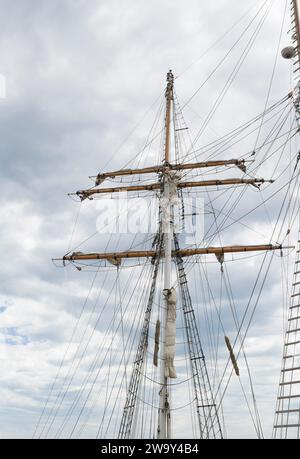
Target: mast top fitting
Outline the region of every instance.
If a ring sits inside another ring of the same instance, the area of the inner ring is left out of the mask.
[[[174,76],[172,71],[171,68],[167,74],[167,80],[169,83],[173,83],[174,81]]]

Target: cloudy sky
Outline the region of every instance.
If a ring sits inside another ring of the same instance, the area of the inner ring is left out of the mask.
[[[82,274],[73,269],[56,269],[50,258],[63,254],[96,231],[96,208],[83,203],[74,236],[72,232],[80,205],[69,198],[68,193],[92,184],[88,178],[103,168],[121,168],[142,149],[164,91],[166,72],[172,67],[176,78],[176,92],[182,106],[189,100],[230,48],[264,1],[252,0],[246,3],[235,0],[208,2],[172,0],[159,1],[83,0],[0,0],[0,72],[6,79],[6,98],[0,98],[1,203],[0,328],[0,437],[31,437],[43,407],[93,279],[93,273]],[[210,124],[203,141],[210,140],[243,123],[264,110],[281,30],[285,0],[276,0],[273,4],[265,23],[244,64]],[[270,293],[257,315],[248,346],[265,434],[270,435],[275,402],[282,344],[282,303],[279,264],[270,278]],[[238,47],[215,75],[189,103],[186,116],[193,137],[207,115],[243,49]],[[234,394],[237,386],[233,382],[231,403],[228,407],[228,436],[255,436],[246,408],[236,411],[233,406],[240,403]],[[268,102],[270,105],[285,96],[291,88],[291,66],[280,58],[277,63]],[[247,223],[263,236],[258,242],[269,242],[271,234],[265,211],[261,209],[257,216],[248,218]],[[253,233],[229,233],[227,242],[253,243]],[[246,285],[249,272],[238,270],[232,273],[234,285]],[[88,358],[92,359],[103,331],[100,327],[89,349]],[[289,12],[287,12],[280,46],[288,45]],[[244,304],[247,294],[236,287],[237,305]],[[251,264],[252,286],[260,264]],[[103,248],[99,237],[93,240],[94,250]],[[232,324],[225,314],[224,322],[232,331]],[[271,221],[274,212],[273,202],[270,206]],[[237,148],[234,155],[246,154]],[[81,371],[86,373],[88,366],[86,362]],[[155,158],[150,151],[148,163]],[[252,204],[258,196],[251,195]],[[97,416],[90,423],[97,424]]]

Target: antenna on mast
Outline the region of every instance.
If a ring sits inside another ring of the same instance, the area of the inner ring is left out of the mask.
[[[292,0],[291,4],[292,12],[293,34],[292,36],[293,46],[289,46],[284,48],[282,51],[282,56],[286,59],[290,59],[296,57],[297,57],[297,61],[299,64],[300,60],[300,20],[298,4],[297,0]]]
[[[293,45],[283,48],[281,53],[283,58],[288,59],[294,59],[294,71],[295,79],[297,83],[294,92],[294,103],[297,115],[300,116],[300,20],[299,9],[297,0],[292,0],[291,4],[292,14],[292,23],[293,27],[292,41]]]
[[[296,40],[297,44],[296,48],[296,52],[298,57],[298,62],[300,59],[300,18],[299,13],[298,2],[297,0],[293,0],[292,3],[292,8],[294,13],[295,29],[294,39]]]

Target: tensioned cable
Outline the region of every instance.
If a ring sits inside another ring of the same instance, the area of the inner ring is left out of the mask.
[[[237,205],[240,201],[242,197],[245,193],[246,192],[246,188],[244,188],[241,192],[237,198],[232,204],[229,210],[228,209],[228,214],[232,212],[232,211]],[[225,216],[219,227],[219,230],[222,229],[227,219]],[[284,125],[283,122],[278,130],[277,134],[279,134]],[[229,200],[227,200],[227,201],[223,207],[222,209],[222,213],[223,211],[228,204],[229,202]],[[259,167],[259,165],[254,169],[257,171]],[[211,228],[207,231],[207,235],[208,234]],[[233,194],[232,195],[233,197]]]
[[[185,103],[182,108],[186,108],[184,107],[189,104],[191,101],[199,92],[207,82],[215,73],[221,66],[236,46],[241,40],[246,33],[257,18],[269,0],[266,0],[255,15],[251,20],[238,38],[234,43],[230,49],[226,53],[206,79],[200,86],[190,97]]]
[[[287,6],[287,0],[286,0],[284,10],[283,17],[281,22],[281,26],[279,36],[277,48],[275,54],[275,59],[274,64],[272,70],[271,77],[266,98],[264,110],[265,111],[268,105],[274,80],[276,68],[277,68],[278,59],[280,51],[280,47],[283,33],[284,26],[286,18]],[[257,136],[255,143],[254,150],[255,152],[258,143],[261,132],[263,120],[265,118],[262,118],[260,127]]]
[[[205,158],[208,160],[217,157],[231,149],[249,137],[259,129],[259,126],[254,125],[261,119],[260,118],[253,120],[253,122],[243,126],[237,131],[224,136],[224,141],[217,141],[202,147],[194,150],[190,153],[186,154],[184,158],[183,165],[189,162],[189,157],[192,156],[196,158],[201,155],[201,157],[206,154],[212,150],[214,151],[210,155]],[[264,120],[263,125],[267,124],[275,118],[278,114],[281,115],[290,105],[290,99],[284,107],[280,106],[283,104],[277,105],[281,108],[274,113],[273,112],[277,107],[272,110],[272,115],[268,118]],[[251,151],[237,155],[242,159],[250,159],[253,154],[253,147]],[[264,145],[257,148],[256,151],[257,153]],[[251,130],[247,131],[251,126],[256,126]],[[284,102],[287,100],[285,98]],[[243,135],[241,134],[246,133]]]
[[[225,144],[231,141],[249,128],[256,123],[258,123],[263,116],[265,119],[264,123],[271,121],[276,115],[276,113],[271,115],[271,117],[266,119],[266,115],[270,114],[279,107],[286,102],[288,102],[285,108],[289,105],[291,100],[290,95],[287,95],[272,105],[265,111],[260,113],[253,118],[244,123],[231,131],[228,132],[211,142],[202,146],[199,148],[187,153],[184,158],[183,163],[184,164],[189,161],[189,156],[198,156],[195,154],[199,151],[202,155],[217,147],[219,149]],[[259,127],[258,125],[251,133],[256,131]],[[211,155],[206,158],[208,159],[214,157]],[[278,113],[280,114],[282,109],[281,107]]]
[[[79,367],[80,363],[86,352],[88,346],[94,334],[95,329],[96,329],[101,317],[101,314],[98,318],[93,330],[90,336],[80,359],[78,363],[75,372]],[[70,382],[69,383],[69,388],[74,377],[75,374],[74,371]],[[113,285],[111,292],[112,293],[115,288],[116,284],[116,280],[115,283]],[[109,294],[109,296],[105,303],[104,307],[105,307],[110,296]],[[131,276],[132,278],[133,273],[132,271],[130,278]],[[128,282],[128,287],[130,284],[130,282]],[[113,323],[111,320],[111,324]],[[103,342],[105,338],[106,337],[104,337]],[[125,291],[124,294],[125,296]],[[108,330],[107,331],[108,333]],[[100,348],[101,350],[101,347]]]
[[[242,54],[238,60],[233,70],[230,74],[229,77],[221,91],[213,105],[213,106],[209,113],[205,119],[198,133],[193,141],[192,147],[197,142],[215,113],[217,109],[220,105],[232,83],[236,77],[241,67],[248,55],[258,35],[264,24],[267,17],[272,7],[271,1],[255,29]]]
[[[60,437],[75,408],[81,397],[83,393],[83,391],[86,387],[93,374],[93,372],[97,367],[97,362],[100,360],[101,354],[104,348],[103,345],[111,327],[114,323],[113,319],[111,319],[109,327],[106,331],[105,335],[102,342],[99,347],[99,349],[85,377],[83,382],[80,387],[77,395],[74,401],[69,409],[67,414],[57,433],[57,437]],[[102,363],[99,367],[98,371],[99,373],[103,366],[107,356],[109,352],[109,348],[108,348],[103,358]],[[138,283],[142,281],[142,277],[144,274],[145,267],[143,267],[140,275],[138,279]],[[112,342],[120,327],[120,321],[118,325],[115,329],[115,331],[112,336]],[[100,320],[100,315],[97,320],[97,324],[95,326],[95,330]],[[80,417],[82,414],[83,410],[80,411]],[[128,286],[131,281],[129,278]]]
[[[78,354],[82,341],[85,337],[87,329],[90,324],[90,320],[94,312],[96,307],[104,285],[107,277],[106,275],[98,294],[98,296],[93,308],[90,314],[90,316],[85,329],[81,337],[81,339],[74,354],[72,363],[70,369],[72,369],[72,367]],[[68,378],[70,372],[68,372],[63,381],[63,385],[61,390],[58,394],[55,402],[49,414],[48,418],[44,427],[40,435],[42,435],[46,427],[47,423],[52,415],[53,411],[55,408],[61,395]],[[89,296],[90,295],[94,285],[97,277],[99,273],[100,265],[99,265],[96,272],[89,294],[86,298],[83,310],[85,309]],[[75,328],[70,342],[69,343],[69,347],[73,341],[73,337],[74,337],[79,325],[78,321]],[[55,414],[53,420],[48,429],[47,432],[48,433],[55,418]],[[108,243],[107,241],[106,250],[108,246],[112,237],[111,234]],[[62,364],[63,366],[64,361],[63,359]],[[64,397],[67,396],[65,392]],[[59,409],[60,405],[56,408]],[[63,399],[61,402],[62,403]]]
[[[246,28],[239,37],[231,48],[226,54],[223,58],[218,64],[216,68],[211,73],[198,89],[187,101],[183,106],[182,108],[184,108],[187,104],[191,102],[191,101],[213,75],[216,71],[222,64],[227,58],[236,46],[241,40],[252,24],[259,15],[262,10],[264,7],[270,0],[266,0],[261,7],[254,17],[250,22]],[[128,167],[129,163],[130,164],[146,149],[148,145],[145,145],[143,150],[142,151],[137,153],[131,160],[124,165],[124,168]],[[152,140],[151,138],[151,142],[161,135],[163,128]]]
[[[254,9],[256,5],[255,6],[251,6],[235,23],[228,29],[205,51],[193,62],[186,67],[182,72],[177,75],[175,79],[181,78],[185,73],[189,71],[191,67],[195,65],[197,63],[206,55],[232,31],[237,25],[240,25],[241,21],[246,17],[247,17],[250,12]]]
[[[266,269],[262,284],[259,291],[256,301],[247,326],[243,338],[242,343],[244,343],[250,326],[262,291],[264,285],[274,256],[274,252],[271,257],[270,261]],[[239,332],[240,333],[246,318],[250,305],[253,296],[261,273],[267,257],[267,251],[266,253],[253,288],[252,292],[245,311],[242,319],[240,323]],[[286,193],[284,201],[281,206],[281,208],[278,216],[277,221],[273,229],[273,234],[275,233],[276,227],[279,222],[279,219],[284,207],[285,202],[288,195],[288,193]],[[231,378],[232,372],[231,372],[220,400],[224,398],[229,382]],[[217,392],[219,392],[222,382],[225,376],[226,370],[229,364],[229,360],[228,360],[221,380]],[[236,355],[237,359],[241,351],[241,347]],[[236,337],[233,347],[234,348],[237,342],[237,338]],[[281,229],[282,230],[283,223],[282,222]]]
[[[78,366],[80,362],[79,362],[77,366],[78,369]],[[73,374],[72,379],[74,376]],[[70,387],[70,382],[69,385]]]
[[[81,309],[79,316],[77,320],[70,339],[64,354],[52,385],[45,405],[40,418],[35,432],[36,434],[37,430],[41,423],[43,415],[45,414],[46,408],[49,402],[57,381],[60,373],[62,369],[75,335],[79,326],[80,321],[83,316],[88,300],[94,286],[96,279],[98,275],[98,271],[96,271],[90,289]],[[43,435],[44,430],[53,412],[53,407],[50,411],[43,428],[40,433],[39,438]]]
[[[98,438],[104,422],[104,418],[103,416],[101,424],[99,425],[97,437]],[[123,357],[125,358],[125,347],[127,348],[127,346],[123,347],[123,352],[124,352],[119,365],[118,372],[119,372],[120,367]],[[116,332],[112,338],[112,343],[114,340],[117,332],[119,328],[121,322],[120,321],[116,331]],[[110,394],[104,409],[106,410],[111,397],[111,392]],[[104,358],[101,365],[99,369],[99,373],[101,370],[105,362],[105,356]],[[130,352],[128,356],[126,365],[127,365],[131,357],[131,351]],[[97,401],[96,397],[93,405],[90,410],[90,413],[92,409],[93,410],[95,405]],[[122,386],[122,382],[124,378],[124,373],[122,379],[120,386],[119,384],[119,390],[120,390]],[[86,404],[89,397],[90,394],[91,396],[92,391],[90,391],[89,395],[86,397],[86,401],[85,404]],[[83,408],[82,411],[80,415],[77,419],[77,423],[78,423],[80,418],[83,413]],[[138,306],[141,304],[143,297],[142,295],[141,297]],[[94,383],[98,379],[98,375],[95,376]],[[133,292],[132,292],[128,303],[128,305],[131,300]],[[141,321],[142,316],[142,312],[139,318],[139,321]],[[83,424],[80,430],[84,429],[84,424]],[[137,333],[138,327],[134,327],[136,328],[136,330],[135,334]],[[133,322],[131,329],[132,330],[134,326]],[[129,340],[130,338],[131,333],[130,331]],[[152,276],[152,272],[151,271],[151,275],[150,278]],[[132,344],[131,346],[131,350],[132,350]],[[101,347],[100,345],[99,349],[99,351]],[[136,317],[136,314],[133,316]],[[115,384],[116,383],[114,383],[113,388]],[[75,428],[73,428],[74,432]],[[95,364],[94,367],[96,368]],[[101,392],[100,390],[99,395]]]

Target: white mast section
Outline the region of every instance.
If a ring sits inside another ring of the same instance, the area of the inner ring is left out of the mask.
[[[174,185],[172,182],[172,172],[167,169],[164,174],[164,178],[163,182],[164,188],[162,200],[162,229],[164,241],[164,306],[162,314],[161,341],[160,364],[160,384],[158,426],[158,432],[157,434],[159,439],[167,439],[171,437],[170,426],[170,412],[168,392],[168,381],[166,367],[166,332],[168,317],[168,309],[169,304],[168,300],[169,292],[171,288],[172,251],[173,231],[171,219],[172,195],[174,191]],[[166,104],[165,147],[165,163],[167,166],[170,162],[170,138],[171,116],[171,109],[173,101],[173,87],[174,77],[172,71],[169,71],[167,75]]]

